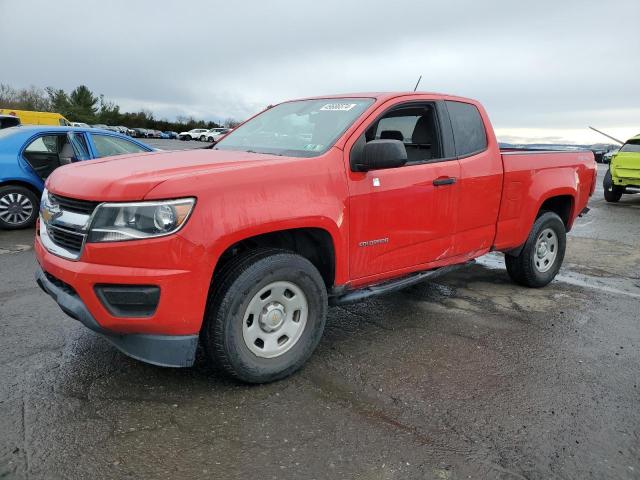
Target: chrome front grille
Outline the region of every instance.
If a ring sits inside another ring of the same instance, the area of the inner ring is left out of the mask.
[[[51,199],[59,205],[62,210],[83,214],[91,215],[97,206],[101,202],[88,201],[75,199],[67,197],[64,197],[49,193]]]
[[[88,233],[91,217],[99,202],[79,200],[60,196],[45,192],[43,198],[40,214],[40,238],[44,247],[50,252],[61,257],[73,260],[77,260],[81,255],[85,240]]]
[[[50,225],[48,229],[49,236],[54,243],[68,250],[79,254],[80,250],[81,250],[85,235],[65,228],[55,227]]]

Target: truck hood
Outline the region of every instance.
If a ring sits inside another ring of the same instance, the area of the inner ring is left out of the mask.
[[[167,180],[185,176],[195,176],[212,173],[217,171],[238,170],[265,166],[267,162],[281,161],[285,158],[272,155],[237,151],[227,151],[207,149],[166,152],[153,152],[133,155],[129,155],[79,162],[56,169],[48,179],[46,185],[49,190],[59,195],[94,201],[132,201],[144,199],[145,195],[155,187]]]

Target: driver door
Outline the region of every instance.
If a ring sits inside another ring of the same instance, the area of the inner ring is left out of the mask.
[[[374,121],[357,140],[361,142],[385,138],[404,141],[409,161],[402,167],[362,172],[349,171],[350,209],[350,277],[354,280],[370,277],[388,277],[408,271],[426,269],[437,262],[452,256],[454,235],[456,228],[459,193],[457,181],[460,175],[460,165],[451,150],[451,142],[443,140],[443,133],[447,134],[440,119],[436,102],[405,102],[389,109]]]

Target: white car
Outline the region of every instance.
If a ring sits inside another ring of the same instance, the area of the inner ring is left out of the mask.
[[[206,129],[193,129],[191,130],[186,132],[182,132],[177,136],[181,140],[186,140],[188,141],[194,139],[198,140],[198,139],[209,130]]]
[[[71,122],[71,126],[75,127],[90,128],[91,128],[88,124],[81,122]]]
[[[214,142],[214,143],[218,141],[224,136],[232,130],[233,129],[227,128],[213,128],[207,132],[205,136],[205,140],[208,142]]]

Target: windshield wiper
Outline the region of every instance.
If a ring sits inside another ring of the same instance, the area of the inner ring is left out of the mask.
[[[252,150],[244,150],[248,153],[260,154],[264,154],[278,156],[283,156],[283,154],[268,152],[260,152]]]

